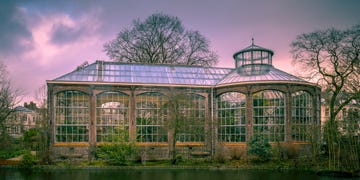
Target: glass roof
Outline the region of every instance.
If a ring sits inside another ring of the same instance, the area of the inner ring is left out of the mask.
[[[227,76],[218,83],[217,85],[229,84],[243,82],[265,81],[290,81],[307,82],[302,79],[292,75],[280,70],[275,68],[272,66],[268,66],[268,67],[267,71],[263,71],[260,73],[255,73],[251,75],[245,75],[242,73],[240,73],[236,70],[233,71]]]
[[[298,81],[305,82],[305,81],[295,76],[294,76],[270,66],[268,71],[258,74],[253,74],[251,75],[239,73],[237,69],[225,68],[217,68],[211,67],[211,68],[196,66],[168,65],[138,64],[134,64],[114,62],[96,61],[96,62],[85,67],[81,68],[53,80],[55,81],[78,82],[95,82],[141,84],[162,84],[183,85],[212,86],[244,82],[267,81]]]
[[[210,68],[195,66],[167,65],[139,64],[134,64],[111,62],[98,61],[81,69],[78,69],[72,72],[58,78],[54,81],[69,81],[92,82],[106,82],[129,83],[154,84],[168,84],[191,85],[198,85],[213,86],[234,69],[226,68]]]
[[[274,81],[286,81],[307,82],[302,79],[275,68],[272,65],[272,59],[273,51],[255,45],[252,38],[252,45],[234,54],[235,64],[236,68],[220,68],[195,66],[173,65],[147,64],[136,64],[116,62],[97,61],[94,63],[86,66],[82,66],[74,71],[55,79],[54,81],[79,82],[97,82],[114,83],[137,84],[187,85],[202,86],[213,86],[247,82]]]
[[[97,74],[98,72],[97,63],[94,63],[79,69],[77,69],[74,71],[64,75],[60,77],[55,79],[55,80],[60,81],[97,81]]]
[[[232,58],[237,59],[240,53],[241,54],[248,52],[261,51],[266,52],[270,54],[271,56],[275,53],[272,50],[264,48],[260,46],[254,44],[254,42],[251,43],[253,44],[237,52],[232,56],[234,57]]]

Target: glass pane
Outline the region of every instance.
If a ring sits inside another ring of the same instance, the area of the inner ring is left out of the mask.
[[[150,93],[144,93],[136,96],[136,120],[137,138],[137,142],[168,142],[167,131],[167,125],[166,127],[168,108],[167,103],[167,99],[162,94],[158,93],[148,92]]]
[[[292,94],[292,137],[293,141],[306,142],[308,142],[311,138],[311,126],[313,122],[313,111],[312,96],[308,93],[304,91],[299,91]]]
[[[88,95],[82,92],[78,91],[63,91],[56,94],[55,107],[55,116],[56,120],[55,125],[56,126],[55,133],[55,142],[88,142],[89,127],[88,125],[90,117],[89,116],[89,99]]]
[[[282,92],[273,90],[264,90],[266,91],[261,91],[257,93],[253,94],[253,112],[254,124],[253,128],[254,134],[259,134],[263,135],[271,142],[280,142],[285,141],[285,96]]]
[[[129,142],[129,136],[128,113],[129,99],[127,95],[119,92],[105,92],[97,95],[97,100],[96,113],[97,117],[96,130],[96,138],[97,142]]]
[[[223,94],[218,97],[218,124],[219,122],[218,133],[219,137],[218,138],[220,142],[246,142],[246,123],[245,119],[246,115],[245,116],[246,109],[245,111],[246,103],[246,95],[236,92],[229,92]]]

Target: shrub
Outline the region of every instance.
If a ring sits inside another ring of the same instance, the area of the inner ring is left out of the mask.
[[[27,149],[28,148],[32,150],[38,150],[39,148],[39,144],[40,138],[39,140],[40,133],[39,129],[31,128],[33,129],[30,129],[24,132],[23,139],[24,143]]]
[[[257,158],[255,160],[261,161],[265,161],[263,162],[270,160],[270,159],[272,155],[271,146],[267,139],[262,135],[257,135],[254,135],[250,140],[247,145],[248,145],[248,151],[247,149],[248,154],[253,155]]]
[[[38,163],[37,162],[36,156],[32,155],[31,152],[32,151],[25,151],[25,153],[24,153],[20,162],[20,167],[25,168],[30,168]]]
[[[24,150],[0,150],[0,159],[7,159],[11,158],[16,157],[24,153]]]
[[[108,163],[112,165],[127,165],[128,160],[132,158],[137,152],[137,151],[134,145],[132,144],[121,143],[121,144],[102,145],[102,146],[97,147],[96,152],[96,156],[97,158],[105,160]]]
[[[227,159],[227,154],[225,148],[226,147],[221,146],[217,146],[214,156],[214,158],[215,162],[220,163],[225,163]]]
[[[178,164],[183,162],[184,160],[183,155],[181,154],[177,154],[175,158],[175,159],[172,160],[172,164],[174,165],[178,165]]]
[[[295,159],[299,157],[299,154],[301,150],[300,148],[291,144],[284,144],[284,147],[287,159]]]
[[[233,150],[232,148],[231,155],[231,159],[236,160],[240,160],[244,157],[245,151],[244,149],[238,149],[234,148]]]

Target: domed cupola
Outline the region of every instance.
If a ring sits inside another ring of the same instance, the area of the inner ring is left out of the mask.
[[[274,53],[273,51],[265,48],[263,48],[254,44],[254,39],[252,39],[252,44],[244,49],[241,50],[233,55],[235,62],[236,68],[239,74],[244,75],[256,75],[263,74],[268,72],[272,66],[272,57]]]

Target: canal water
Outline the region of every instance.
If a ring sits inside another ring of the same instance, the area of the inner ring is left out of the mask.
[[[282,172],[265,170],[216,170],[194,169],[126,169],[63,169],[29,170],[23,170],[7,168],[0,168],[0,179],[3,180],[74,180],[140,180],[304,180],[333,180],[342,179],[342,178],[323,176],[319,176],[313,173],[297,171],[286,171]],[[347,178],[350,179],[359,179],[357,178]]]

